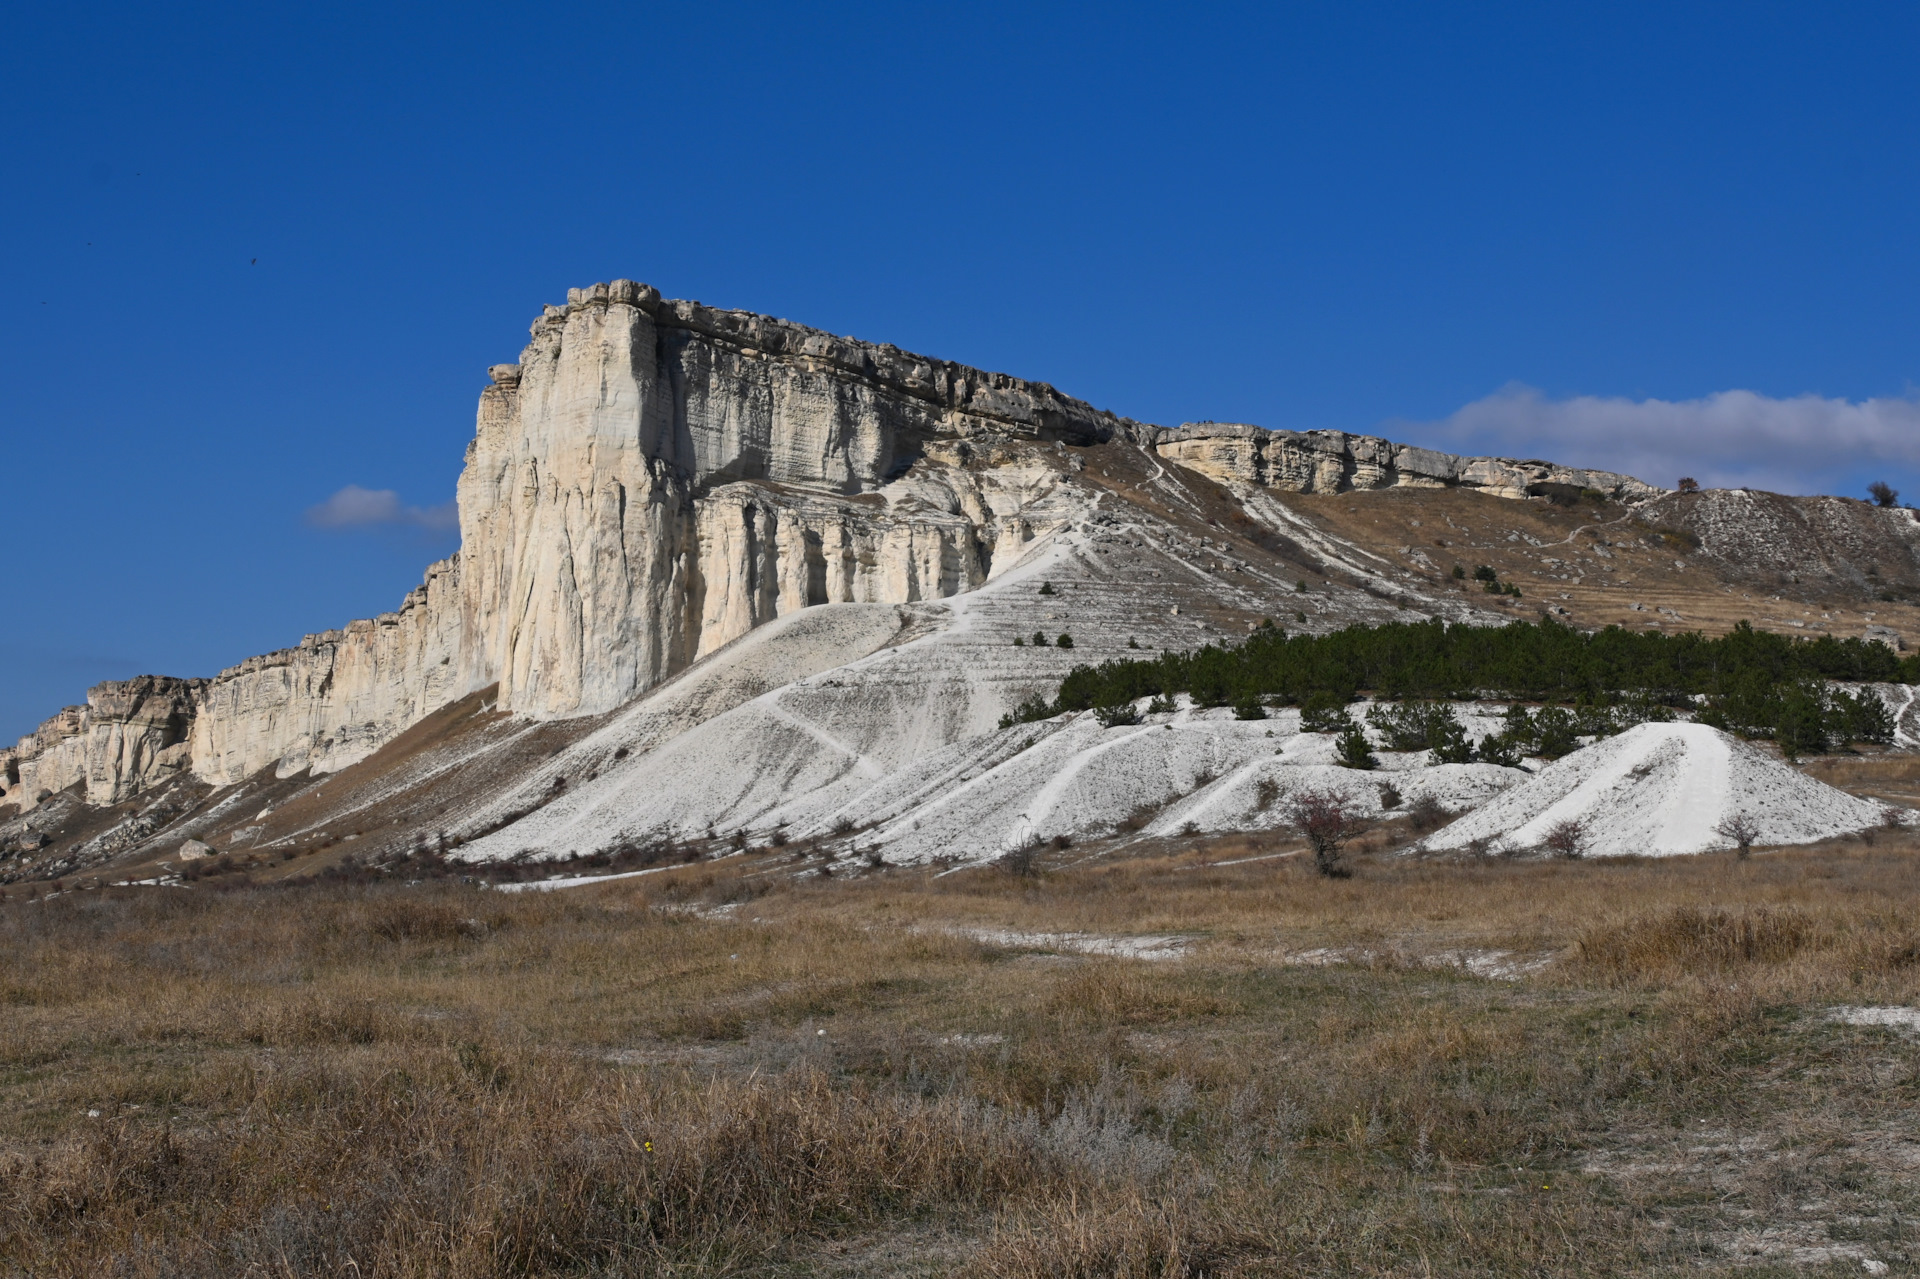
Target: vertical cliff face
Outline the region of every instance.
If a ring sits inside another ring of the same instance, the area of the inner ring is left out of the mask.
[[[1030,470],[983,476],[966,470],[964,449],[1024,440],[1091,442],[1141,428],[1039,385],[751,314],[662,299],[649,286],[619,281],[577,290],[536,319],[519,362],[492,368],[458,489],[463,544],[456,558],[434,565],[398,610],[242,663],[207,681],[161,681],[179,689],[160,737],[101,689],[7,753],[7,801],[27,804],[84,779],[91,802],[115,802],[181,765],[211,784],[230,785],[262,769],[331,771],[352,764],[449,701],[497,682],[500,708],[544,718],[610,710],[771,618],[822,602],[908,602],[954,595],[986,580],[997,548],[1032,536],[1019,510],[1036,495]]]
[[[502,708],[539,716],[593,713],[616,707],[691,662],[783,612],[823,602],[904,602],[953,594],[984,581],[997,530],[978,526],[951,492],[931,510],[857,500],[884,488],[938,440],[1103,439],[1128,425],[1044,387],[839,338],[765,317],[663,300],[647,286],[620,281],[574,292],[538,320],[519,364],[494,368],[461,482],[464,679],[474,688],[498,679]]]
[[[188,737],[206,681],[143,676],[131,680],[102,683],[89,690],[87,705],[65,708],[9,752],[0,752],[0,786],[7,800],[29,808],[45,796],[81,782],[87,802],[97,805],[114,804],[185,769],[189,762]]]
[[[298,647],[251,658],[200,685],[189,741],[193,774],[217,785],[231,784],[272,765],[282,777],[305,768],[328,773],[356,762],[421,718],[468,691],[459,663],[462,647],[458,562],[450,559],[429,567],[424,584],[410,593],[398,611],[305,638]]]

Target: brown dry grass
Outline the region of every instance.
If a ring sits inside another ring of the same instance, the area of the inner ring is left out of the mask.
[[[1427,589],[1455,593],[1474,606],[1520,618],[1535,619],[1543,606],[1567,608],[1561,619],[1585,630],[1611,625],[1720,635],[1741,621],[1781,634],[1859,636],[1874,621],[1910,634],[1920,623],[1920,607],[1878,599],[1879,588],[1864,589],[1810,574],[1806,582],[1776,580],[1777,574],[1741,574],[1713,556],[1698,555],[1684,532],[1648,524],[1631,510],[1612,503],[1583,502],[1573,509],[1496,497],[1469,489],[1395,489],[1322,495],[1274,494],[1276,498],[1326,529],[1427,579]],[[1446,576],[1455,562],[1468,571],[1484,563],[1524,590],[1519,600],[1487,595],[1476,581],[1455,581]],[[1606,542],[1605,557],[1586,551],[1597,539]],[[1657,612],[1662,607],[1674,609],[1679,618]]]
[[[562,893],[513,895],[451,884],[87,892],[0,908],[0,1267],[17,1274],[509,1275],[954,1273],[986,1275],[1620,1274],[1905,1258],[1915,1197],[1901,1174],[1919,1091],[1915,1049],[1895,1031],[1827,1022],[1827,1006],[1920,1001],[1920,895],[1907,836],[1798,852],[1643,863],[1441,863],[1363,855],[1351,881],[1322,879],[1299,856],[1226,864],[1268,850],[1242,841],[1076,865],[1071,851],[1035,880],[985,872],[799,877],[784,858],[744,858]],[[1186,936],[1186,958],[1154,962],[1080,954],[1058,934]],[[1471,976],[1472,957],[1533,967],[1513,981]]]

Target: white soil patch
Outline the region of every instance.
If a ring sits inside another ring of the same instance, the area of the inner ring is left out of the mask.
[[[511,893],[533,891],[548,891],[635,878],[681,867],[675,866],[658,866],[627,872],[552,878],[548,879],[498,884],[493,886],[499,891]]]
[[[1882,824],[1888,811],[1882,804],[1852,796],[1809,777],[1755,747],[1709,726],[1687,723],[1647,723],[1574,752],[1421,842],[1420,849],[1459,850],[1480,841],[1489,852],[1543,848],[1549,833],[1564,822],[1579,823],[1588,856],[1682,855],[1734,848],[1736,843],[1718,830],[1728,819],[1742,815],[1756,823],[1758,846],[1807,844]]]
[[[978,927],[956,927],[945,930],[955,935],[964,936],[991,946],[1007,949],[1057,951],[1146,960],[1180,959],[1189,952],[1195,938],[1172,934],[1124,936],[1077,933],[1054,933]]]
[[[1362,948],[1316,948],[1279,955],[1278,962],[1287,967],[1325,967],[1346,964],[1367,965],[1389,957],[1399,964],[1437,970],[1453,970],[1486,980],[1515,981],[1545,968],[1555,957],[1551,954],[1532,954],[1496,949],[1460,949],[1418,954],[1405,954]]]
[[[1829,1019],[1851,1026],[1881,1026],[1920,1034],[1920,1009],[1901,1006],[1840,1006],[1829,1010]]]

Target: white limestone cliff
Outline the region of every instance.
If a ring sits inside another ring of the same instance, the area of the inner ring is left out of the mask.
[[[495,367],[461,481],[466,683],[475,688],[499,680],[501,707],[537,716],[610,710],[755,626],[792,609],[825,602],[898,603],[950,595],[984,581],[999,528],[977,483],[930,495],[924,484],[903,502],[872,498],[938,443],[1065,439],[1089,444],[1135,426],[1043,386],[830,335],[770,318],[663,300],[648,286],[619,281],[578,290],[535,322],[520,364]]]
[[[1525,499],[1555,485],[1594,491],[1633,504],[1663,496],[1667,491],[1616,473],[1560,466],[1546,461],[1460,456],[1395,443],[1381,438],[1334,431],[1278,431],[1245,424],[1204,422],[1153,431],[1150,442],[1158,455],[1213,476],[1285,491],[1319,493],[1399,487],[1469,487],[1503,498]]]
[[[1034,446],[1124,440],[1193,470],[1269,488],[1311,492],[1410,484],[1460,484],[1515,498],[1542,482],[1596,487],[1631,501],[1660,492],[1627,477],[1495,459],[1458,458],[1366,437],[1206,423],[1168,430],[1116,417],[1040,384],[837,336],[769,317],[664,299],[644,284],[620,280],[574,291],[536,320],[519,362],[492,367],[458,486],[462,546],[394,611],[241,663],[209,680],[106,684],[5,753],[6,802],[26,806],[81,780],[89,803],[115,803],[184,768],[213,785],[231,785],[261,770],[331,772],[356,762],[448,702],[496,684],[498,708],[534,718],[598,714],[621,706],[763,623],[821,603],[908,604],[972,591],[1075,513],[1052,501],[1060,470],[1035,463]]]
[[[0,750],[0,798],[25,808],[76,783],[83,784],[86,801],[97,806],[117,803],[189,766],[188,735],[195,721],[198,699],[208,681],[141,676],[131,680],[103,682],[89,690],[87,705],[64,708],[11,750]]]
[[[282,777],[306,768],[330,773],[358,761],[431,712],[472,690],[463,682],[458,559],[432,564],[422,586],[410,593],[398,611],[304,638],[299,646],[251,658],[201,684],[190,739],[193,775],[217,785],[229,785],[270,766]]]

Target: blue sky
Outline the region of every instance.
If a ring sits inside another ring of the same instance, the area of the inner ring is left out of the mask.
[[[1879,475],[1920,495],[1918,106],[1909,69],[1920,17],[1913,5],[1403,5],[609,6],[15,6],[0,45],[0,326],[11,369],[0,404],[0,507],[8,515],[0,651],[0,738],[19,734],[97,681],[144,671],[197,675],[394,604],[454,542],[445,517],[486,365],[515,358],[537,309],[572,286],[618,277],[1053,383],[1100,406],[1162,424],[1204,418],[1365,432],[1713,482],[1852,492]]]

